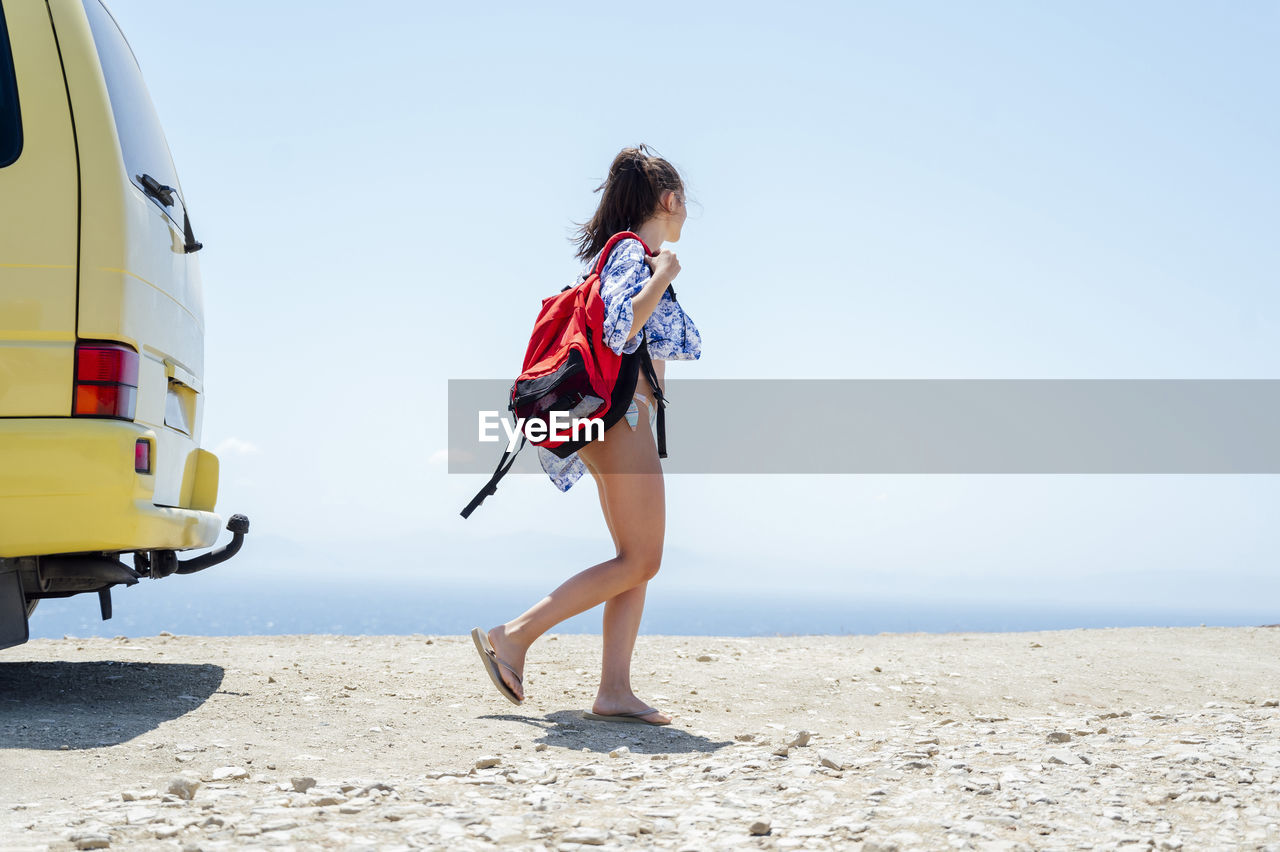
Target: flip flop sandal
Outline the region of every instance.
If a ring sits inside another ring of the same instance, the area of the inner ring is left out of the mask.
[[[618,714],[598,714],[587,711],[582,712],[582,718],[589,720],[609,722],[646,724],[653,726],[667,726],[671,722],[652,722],[639,717],[658,712],[655,708],[650,707],[634,713]]]
[[[512,703],[518,705],[523,703],[522,699],[518,698],[513,691],[502,678],[498,666],[500,665],[508,669],[522,686],[523,680],[510,665],[498,658],[488,639],[487,634],[478,627],[472,630],[471,634],[476,647],[483,661],[490,678],[501,693]]]

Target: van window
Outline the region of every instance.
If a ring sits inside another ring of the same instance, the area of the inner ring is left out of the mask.
[[[141,175],[148,174],[162,184],[178,188],[179,184],[167,142],[135,57],[117,24],[100,0],[83,0],[93,38],[98,52],[121,145],[126,170],[130,180],[142,190]],[[181,202],[176,202],[173,207],[161,208],[181,227]]]
[[[0,168],[9,165],[18,158],[22,145],[21,123],[17,95],[16,79],[13,68],[10,44],[2,6],[0,6]]]

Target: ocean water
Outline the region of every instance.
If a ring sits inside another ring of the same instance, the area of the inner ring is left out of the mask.
[[[238,583],[197,575],[145,581],[113,592],[114,617],[102,622],[96,594],[42,601],[30,622],[32,638],[144,636],[166,631],[181,635],[271,635],[294,634],[406,635],[463,635],[476,626],[490,627],[509,620],[540,599],[549,589],[405,579],[382,582],[328,579]],[[1280,622],[1275,607],[1197,608],[1125,604],[1058,604],[1048,600],[994,603],[906,598],[856,599],[814,594],[741,594],[665,587],[657,580],[649,586],[641,629],[642,634],[745,636],[877,634],[883,632],[997,632],[1147,626],[1256,626]],[[603,607],[597,607],[559,624],[553,633],[599,633]]]

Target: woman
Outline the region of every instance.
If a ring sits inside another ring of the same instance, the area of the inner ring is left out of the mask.
[[[599,285],[605,306],[604,341],[624,359],[619,377],[635,375],[635,391],[622,418],[608,428],[603,437],[562,460],[541,446],[538,457],[553,483],[564,492],[588,469],[596,481],[603,513],[615,546],[616,556],[576,574],[516,619],[488,630],[473,629],[473,637],[495,685],[514,704],[524,701],[522,678],[526,654],[535,639],[563,620],[604,602],[602,678],[588,719],[667,725],[672,719],[634,695],[630,682],[630,663],[642,615],[647,583],[660,570],[665,524],[665,501],[662,471],[652,429],[656,411],[653,390],[639,366],[642,337],[652,360],[661,392],[666,360],[696,360],[700,354],[700,334],[667,287],[681,271],[675,254],[661,245],[678,241],[687,215],[684,184],[675,168],[642,145],[622,150],[612,162],[597,211],[579,230],[577,256],[591,268],[611,235],[631,230],[644,242],[626,239],[614,246],[602,271]]]

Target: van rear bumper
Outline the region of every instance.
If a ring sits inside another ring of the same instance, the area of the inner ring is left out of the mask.
[[[45,418],[0,418],[0,558],[100,551],[181,550],[212,546],[220,531],[220,518],[211,511],[156,506],[153,502],[155,475],[136,473],[134,466],[136,440],[149,437],[155,450],[155,430],[126,421],[61,417]]]

